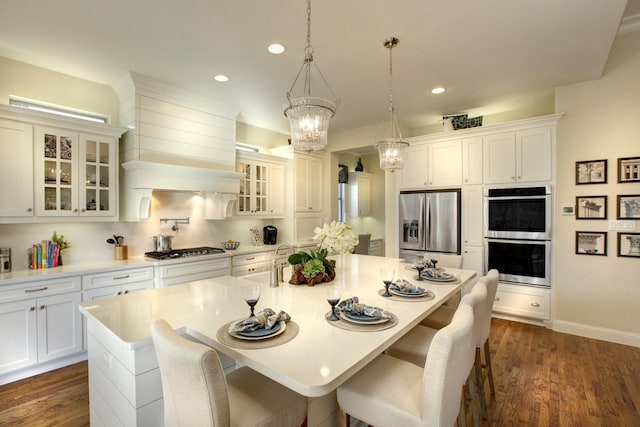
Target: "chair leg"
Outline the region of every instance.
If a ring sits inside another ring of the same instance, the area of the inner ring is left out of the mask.
[[[491,393],[491,395],[495,395],[495,391],[494,382],[492,374],[491,356],[490,353],[489,340],[487,339],[484,344],[485,362],[485,363],[487,367],[487,374],[489,382]]]
[[[345,413],[345,425],[346,427],[350,427],[351,421],[350,415],[347,413]]]
[[[476,347],[475,352],[475,361],[474,365],[475,371],[475,376],[478,389],[477,391],[479,399],[480,407],[481,414],[483,419],[488,419],[487,406],[485,398],[484,389],[484,384],[482,368],[481,351],[480,347]]]
[[[461,399],[460,405],[457,423],[458,427],[466,427],[466,410],[465,412],[466,403],[464,385],[461,392],[461,396],[460,401]]]
[[[476,387],[474,379],[472,373],[469,374],[467,381],[469,393],[469,401],[468,410],[472,410],[471,411],[473,422],[473,427],[479,427],[478,408],[477,400],[478,396],[478,390]]]

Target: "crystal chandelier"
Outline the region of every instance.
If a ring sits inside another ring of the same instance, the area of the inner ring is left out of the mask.
[[[393,103],[392,78],[392,50],[399,42],[398,38],[393,37],[384,41],[384,47],[389,48],[389,93],[390,105],[389,109],[390,123],[390,136],[376,141],[375,146],[379,153],[380,165],[380,169],[388,170],[392,172],[402,168],[403,164],[403,158],[404,150],[410,145],[402,139],[402,135],[397,120],[395,110]]]
[[[291,131],[291,144],[295,150],[311,152],[321,150],[326,147],[329,121],[334,114],[338,103],[337,100],[329,100],[323,98],[311,96],[311,65],[313,64],[320,77],[335,99],[335,96],[324,78],[317,65],[313,63],[313,56],[314,50],[311,44],[310,30],[311,26],[311,2],[307,0],[307,44],[305,48],[305,59],[290,89],[286,94],[287,100],[284,106],[284,115],[289,119]],[[304,76],[304,96],[291,99],[291,94],[301,74]]]

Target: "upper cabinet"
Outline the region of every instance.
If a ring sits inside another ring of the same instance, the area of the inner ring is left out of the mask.
[[[460,186],[462,181],[461,148],[461,140],[426,143],[412,143],[405,151],[403,168],[401,172],[400,186],[407,189],[414,188]]]
[[[482,184],[483,180],[483,160],[482,137],[475,137],[473,138],[466,138],[462,140],[462,171],[463,185],[469,185]]]
[[[484,184],[491,184],[523,182],[548,181],[552,180],[553,161],[553,147],[550,127],[545,127],[513,132],[508,132],[484,137],[483,141],[484,153],[483,157],[484,169]]]
[[[31,160],[33,156],[33,127],[25,123],[9,120],[0,119],[0,175],[0,179],[5,189],[0,198],[0,217],[32,217],[34,204],[33,193],[33,164]]]
[[[0,144],[3,154],[0,160],[0,178],[4,178],[3,182],[11,182],[12,189],[0,202],[0,222],[6,223],[46,221],[53,217],[60,220],[105,221],[117,221],[118,162],[117,149],[118,139],[126,129],[109,125],[87,122],[77,119],[61,118],[48,114],[28,111],[15,107],[0,106]]]
[[[236,164],[236,171],[244,174],[240,181],[239,193],[236,202],[236,214],[240,216],[251,216],[276,217],[284,215],[284,159],[277,159],[273,157],[260,154],[244,153],[238,153]]]
[[[322,212],[323,173],[323,162],[321,157],[311,154],[295,153],[294,159],[295,179],[295,210],[298,212]]]
[[[35,198],[36,216],[49,217],[65,216],[116,217],[116,175],[117,171],[116,152],[117,138],[75,132],[70,130],[37,126],[35,133]]]

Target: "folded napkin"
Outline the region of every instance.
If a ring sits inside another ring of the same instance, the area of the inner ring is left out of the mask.
[[[277,313],[272,308],[265,308],[253,316],[234,323],[229,326],[229,333],[233,333],[253,331],[260,329],[272,329],[277,322],[282,321],[288,322],[291,318],[285,311],[281,310]]]
[[[399,292],[403,293],[416,294],[423,294],[425,291],[425,289],[421,287],[413,285],[408,281],[404,279],[398,279],[389,286],[390,289]]]
[[[344,300],[337,305],[337,311],[341,312],[345,312],[354,315],[362,315],[375,318],[380,318],[391,319],[392,315],[388,312],[378,307],[368,306],[362,303],[359,303],[359,300],[357,296],[352,297]]]

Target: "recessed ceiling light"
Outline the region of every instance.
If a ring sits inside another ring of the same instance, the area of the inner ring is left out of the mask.
[[[437,88],[433,88],[431,91],[432,94],[441,94],[445,92],[447,90],[443,87],[435,87]]]
[[[225,75],[221,74],[219,74],[215,76],[214,75],[214,79],[219,82],[225,82],[229,81],[229,77]]]
[[[273,54],[280,54],[284,52],[285,51],[285,47],[282,45],[278,43],[275,43],[268,46],[268,51]]]

